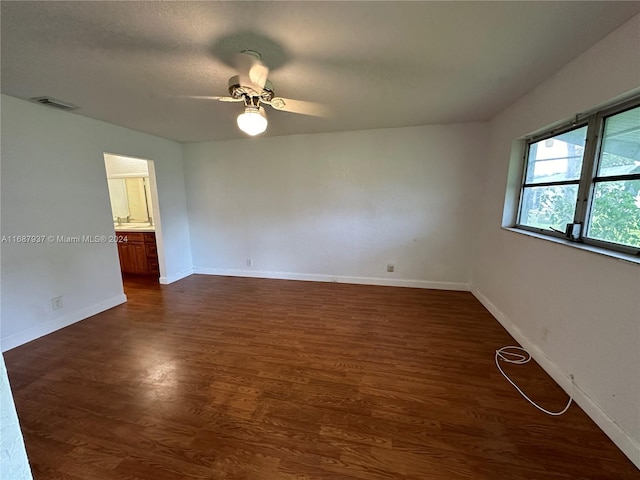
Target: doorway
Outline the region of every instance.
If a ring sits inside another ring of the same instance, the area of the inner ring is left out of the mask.
[[[105,153],[104,157],[114,230],[117,240],[119,261],[124,283],[158,283],[163,267],[163,257],[161,235],[161,224],[153,160],[149,160],[109,153]]]

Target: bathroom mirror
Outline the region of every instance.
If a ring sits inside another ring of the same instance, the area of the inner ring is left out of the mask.
[[[142,223],[153,226],[152,213],[151,198],[149,186],[149,177],[126,177],[124,178],[108,178],[108,185],[114,223],[117,227],[128,224],[138,224]]]

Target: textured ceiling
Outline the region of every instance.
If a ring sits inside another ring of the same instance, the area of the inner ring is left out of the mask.
[[[260,52],[270,69],[276,95],[326,104],[333,114],[326,119],[268,110],[269,126],[265,136],[487,120],[637,13],[640,2],[204,2],[1,2],[1,77],[2,93],[24,99],[46,95],[80,106],[76,113],[178,141],[201,141],[244,137],[235,124],[240,104],[182,98],[187,95],[226,95],[227,79],[235,73],[230,60],[236,52],[249,48]]]

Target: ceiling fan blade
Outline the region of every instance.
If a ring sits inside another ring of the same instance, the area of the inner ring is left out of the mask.
[[[275,109],[292,113],[321,117],[326,117],[330,116],[331,112],[327,106],[317,103],[306,101],[296,100],[279,97],[275,97],[268,103]]]
[[[236,65],[241,86],[250,88],[257,93],[262,93],[268,77],[269,69],[264,65],[260,59],[259,54],[250,52],[239,53],[236,57]]]
[[[217,100],[223,102],[241,102],[244,100],[241,98],[236,98],[228,96],[205,96],[186,95],[176,97],[181,98],[201,100]]]

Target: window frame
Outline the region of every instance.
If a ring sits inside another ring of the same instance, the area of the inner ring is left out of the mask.
[[[634,247],[593,238],[587,236],[591,217],[595,188],[598,183],[631,180],[640,180],[640,173],[611,176],[598,176],[598,170],[601,162],[605,123],[606,119],[635,108],[640,108],[640,95],[624,101],[607,106],[585,115],[577,115],[574,120],[525,138],[523,159],[515,223],[514,228],[524,230],[551,237],[559,238],[600,248],[632,255],[640,257],[640,247]],[[520,223],[525,189],[538,186],[536,183],[526,182],[531,146],[536,143],[586,126],[587,130],[581,171],[578,181],[570,180],[551,182],[541,182],[539,186],[568,185],[579,185],[572,223],[567,224],[565,232],[537,227]]]

